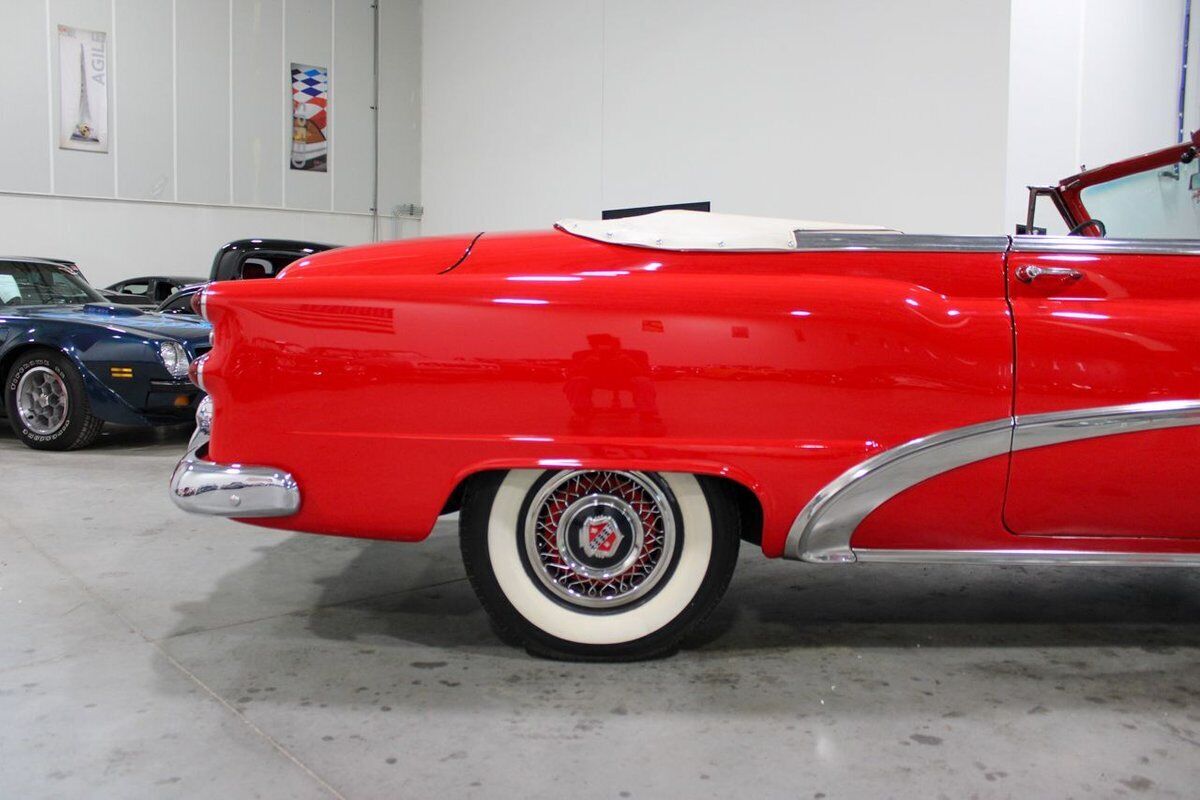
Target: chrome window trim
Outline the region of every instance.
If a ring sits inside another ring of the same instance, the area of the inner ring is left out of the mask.
[[[1010,417],[929,435],[884,451],[842,473],[809,501],[792,525],[785,544],[784,557],[815,563],[850,563],[858,559],[850,544],[854,531],[868,515],[901,492],[925,480],[956,468],[1009,452],[1117,434],[1195,425],[1200,425],[1200,400],[1169,400]]]
[[[858,561],[865,563],[988,565],[1060,566],[1195,567],[1200,567],[1200,553],[1144,553],[1120,551],[1086,551],[1017,549],[1011,550],[901,550],[861,548],[855,551]]]
[[[795,230],[794,235],[796,241],[795,252],[863,251],[871,252],[1002,252],[1006,251],[1086,254],[1177,255],[1200,256],[1200,239],[1131,239],[1078,236],[1037,236],[1033,235],[1001,236],[967,236]]]
[[[1186,239],[1131,239],[1078,236],[1045,236],[1020,235],[1012,237],[1011,249],[1016,252],[1031,252],[1091,254],[1100,255],[1108,254],[1157,255],[1200,255],[1200,240]]]
[[[1011,243],[1008,236],[961,236],[881,233],[857,233],[799,230],[794,231],[797,252],[852,251],[887,252],[1005,252]]]

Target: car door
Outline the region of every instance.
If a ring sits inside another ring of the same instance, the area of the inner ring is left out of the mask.
[[[1007,281],[1015,328],[1015,428],[1004,519],[1010,532],[1021,535],[1200,538],[1200,494],[1195,487],[1200,447],[1200,240],[1109,240],[1091,237],[1016,237],[1008,262]]]

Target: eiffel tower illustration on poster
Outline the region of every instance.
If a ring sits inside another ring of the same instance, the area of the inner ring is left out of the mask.
[[[78,118],[70,137],[74,141],[98,143],[99,139],[94,135],[87,90],[87,69],[84,44],[80,44],[80,93]]]

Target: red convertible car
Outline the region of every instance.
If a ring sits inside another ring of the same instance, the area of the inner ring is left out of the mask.
[[[208,394],[195,440],[171,479],[172,497],[184,509],[289,530],[406,541],[426,538],[440,515],[460,508],[461,548],[470,580],[501,634],[536,653],[559,657],[628,659],[668,652],[713,609],[728,584],[742,540],[760,546],[764,555],[821,564],[862,562],[1200,566],[1200,498],[1194,472],[1200,446],[1200,191],[1196,136],[1189,142],[1031,190],[1029,231],[1038,199],[1049,199],[1070,236],[925,236],[872,228],[674,211],[608,222],[564,221],[544,232],[428,238],[336,250],[295,261],[277,280],[216,283],[199,295],[200,312],[214,325],[214,349],[193,367],[193,377]]]

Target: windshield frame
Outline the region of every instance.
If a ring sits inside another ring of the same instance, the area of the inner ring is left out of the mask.
[[[8,268],[24,268],[45,274],[56,274],[78,289],[84,297],[82,301],[74,297],[60,301],[44,302],[23,302],[23,297],[20,302],[0,303],[0,315],[8,309],[17,309],[37,307],[49,307],[95,303],[107,303],[106,298],[75,271],[60,264],[32,259],[23,259],[5,258],[0,260],[0,271],[4,271]]]
[[[1062,202],[1060,210],[1064,208],[1071,216],[1065,221],[1070,229],[1092,218],[1082,198],[1082,193],[1085,189],[1142,172],[1188,162],[1197,157],[1197,151],[1200,146],[1200,130],[1193,133],[1189,141],[1090,170],[1086,170],[1060,181],[1056,189]],[[1102,234],[1094,226],[1080,230],[1080,235],[1097,237]]]

